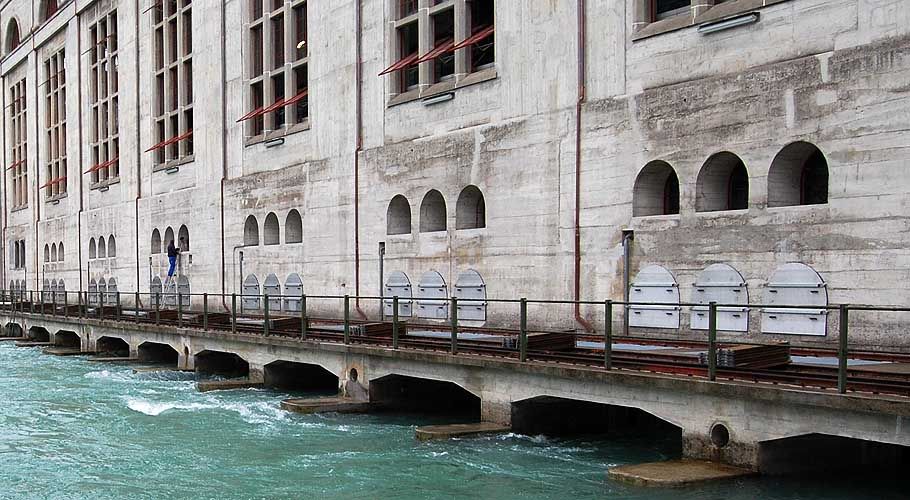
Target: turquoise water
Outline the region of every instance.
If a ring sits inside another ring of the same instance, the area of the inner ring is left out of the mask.
[[[277,406],[284,394],[260,390],[229,391],[202,394],[195,391],[192,374],[162,372],[134,374],[129,366],[94,363],[82,358],[59,358],[3,342],[0,351],[0,498],[34,499],[210,498],[217,499],[301,498],[375,499],[384,498],[480,498],[742,499],[907,498],[907,486],[869,482],[762,478],[729,482],[701,488],[666,491],[625,486],[607,481],[605,471],[611,465],[663,459],[666,447],[644,440],[549,439],[539,436],[512,435],[421,444],[414,440],[414,427],[434,420],[405,415],[305,416],[282,412]]]

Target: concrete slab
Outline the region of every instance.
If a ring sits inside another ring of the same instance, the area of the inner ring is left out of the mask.
[[[142,373],[165,372],[178,371],[182,371],[173,366],[148,366],[146,367],[137,367],[132,370],[133,374]],[[181,370],[184,371],[193,371],[191,370]]]
[[[507,426],[490,422],[477,422],[479,423],[439,425],[434,425],[418,427],[415,432],[415,436],[419,441],[438,440],[442,440],[461,437],[466,437],[490,434],[497,434],[509,432],[511,428]]]
[[[610,479],[641,486],[660,487],[682,487],[705,482],[732,479],[757,474],[751,470],[709,461],[683,459],[677,460],[612,467],[608,472]]]
[[[138,362],[140,359],[133,357],[119,357],[103,356],[98,357],[94,357],[87,360],[93,362],[116,363],[121,363]]]
[[[50,355],[61,356],[71,356],[87,354],[93,354],[84,352],[80,348],[66,347],[49,347],[44,349],[43,348],[43,353]]]
[[[325,413],[367,413],[377,408],[377,404],[364,401],[356,401],[351,399],[339,397],[324,397],[322,398],[295,398],[287,399],[281,402],[281,408],[287,411],[304,414]]]
[[[0,337],[0,342],[18,341],[22,341],[24,339],[21,337]]]
[[[53,346],[54,344],[50,342],[23,341],[17,341],[15,344],[16,347],[44,347]]]
[[[208,392],[222,390],[229,390],[264,387],[264,384],[260,382],[253,382],[248,379],[233,379],[231,380],[223,380],[201,381],[197,382],[197,390],[200,392]]]

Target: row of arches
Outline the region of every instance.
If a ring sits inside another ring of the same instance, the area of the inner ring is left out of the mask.
[[[291,244],[302,243],[302,220],[298,210],[292,208],[285,218],[285,244]],[[262,243],[265,245],[280,245],[280,228],[278,216],[273,212],[267,214],[263,227],[263,234]],[[244,246],[258,246],[260,243],[260,237],[259,224],[257,218],[253,215],[249,215],[246,219],[244,226],[243,241]]]
[[[64,302],[66,289],[65,282],[63,279],[50,279],[52,280],[44,279],[42,284],[43,284],[41,296],[43,302],[52,302],[55,300],[58,302]]]
[[[10,247],[10,261],[12,264],[14,269],[21,269],[26,267],[26,240],[15,240]]]
[[[823,204],[827,203],[829,179],[827,160],[819,148],[809,142],[795,142],[783,148],[773,159],[768,174],[768,207],[776,207]],[[695,211],[700,212],[747,209],[749,200],[749,173],[743,161],[734,153],[724,151],[713,155],[705,162],[698,174],[696,182]],[[680,183],[675,169],[666,161],[656,160],[647,164],[637,176],[633,190],[633,216],[669,215],[680,213]]]
[[[486,218],[485,199],[480,189],[473,185],[469,185],[462,190],[456,203],[456,229],[474,229],[486,227]],[[443,231],[447,230],[447,215],[446,202],[442,194],[437,190],[433,189],[426,193],[421,203],[419,211],[419,232],[432,232]],[[393,197],[388,207],[387,214],[387,235],[412,234],[412,214],[410,202],[404,195],[399,194]]]
[[[826,335],[828,297],[826,284],[819,273],[805,263],[787,263],[777,268],[762,285],[761,333],[809,335]],[[690,327],[694,330],[708,330],[708,305],[712,302],[719,304],[717,312],[717,328],[724,331],[749,332],[750,301],[747,283],[740,272],[728,263],[717,263],[709,266],[700,272],[692,286],[689,303],[697,304],[690,309]],[[669,270],[659,265],[648,265],[637,274],[630,286],[629,324],[634,327],[675,329],[680,327],[681,295],[677,280]]]
[[[176,307],[178,295],[182,307],[189,307],[191,302],[191,291],[189,278],[185,275],[181,274],[174,279],[166,280],[166,287],[164,287],[160,277],[156,276],[153,278],[150,284],[151,304],[167,307]]]
[[[7,24],[4,42],[4,54],[8,54],[15,50],[21,43],[21,32],[18,21],[13,17]],[[65,5],[72,0],[42,0],[39,5],[39,19],[42,24],[50,18]]]
[[[277,311],[300,312],[302,302],[300,298],[303,294],[303,282],[298,274],[292,273],[286,277],[283,289],[277,275],[273,273],[267,276],[261,287],[258,277],[254,274],[250,274],[244,279],[242,291],[242,306],[244,310],[253,311],[259,310],[263,307],[260,296],[269,295],[269,311]]]
[[[161,234],[158,228],[153,229],[150,240],[150,254],[159,254],[166,250],[171,242],[175,240],[174,235],[174,231],[171,227],[167,227],[164,233],[164,239],[162,242]],[[176,244],[180,250],[185,252],[190,250],[190,237],[188,229],[186,225],[181,225],[178,230]]]
[[[26,284],[24,280],[11,280],[9,283],[9,289],[12,294],[17,297],[22,298],[26,289]]]
[[[117,301],[118,287],[116,279],[112,277],[107,280],[102,278],[97,281],[93,278],[89,281],[88,290],[88,303],[91,305],[116,305]]]
[[[116,247],[116,241],[114,236],[111,235],[106,239],[102,236],[97,239],[97,245],[94,237],[90,239],[88,252],[89,254],[89,259],[99,259],[115,257],[117,252]]]
[[[44,262],[47,263],[60,262],[64,262],[65,258],[64,243],[60,242],[58,243],[54,243],[49,245],[45,243],[44,252]]]
[[[448,285],[440,272],[432,270],[422,274],[418,282],[416,295],[413,291],[410,279],[406,273],[399,271],[392,272],[384,284],[384,297],[383,308],[385,315],[390,316],[394,313],[394,297],[398,296],[398,316],[403,319],[415,316],[420,319],[444,320],[450,318]],[[476,270],[469,269],[459,273],[453,288],[452,296],[457,297],[457,316],[460,321],[473,322],[486,322],[487,303],[486,298],[487,294],[485,281]]]

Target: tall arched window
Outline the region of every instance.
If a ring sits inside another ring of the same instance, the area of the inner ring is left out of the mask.
[[[89,256],[89,259],[92,259],[97,258],[97,252],[96,243],[94,238],[91,238],[89,244],[88,252]]]
[[[161,246],[161,238],[159,230],[155,228],[152,233],[150,243],[150,250],[152,254],[160,254],[162,249]]]
[[[387,235],[411,234],[411,209],[408,199],[402,195],[396,195],[391,201],[388,207],[387,214]]]
[[[11,19],[7,26],[5,41],[6,43],[6,53],[9,53],[15,50],[21,43],[20,30],[17,22],[15,19]]]
[[[39,13],[41,22],[45,22],[57,12],[59,8],[58,0],[43,0]]]
[[[113,235],[110,235],[108,239],[108,243],[107,252],[108,257],[116,257],[116,243],[115,239]]]
[[[446,230],[446,206],[445,201],[441,193],[436,190],[431,190],[425,196],[421,204],[420,213],[420,232],[434,232]]]
[[[50,248],[48,244],[46,244],[44,248],[44,262],[46,263],[50,262]]]
[[[164,249],[166,249],[171,245],[169,244],[175,240],[174,230],[169,226],[165,231],[163,245],[164,243]],[[176,247],[176,242],[175,245]]]
[[[58,258],[58,254],[56,242],[51,245],[51,250],[50,261],[53,262],[57,262]]]
[[[64,243],[61,241],[58,245],[58,259],[60,262],[64,262],[65,258]]]
[[[823,204],[828,202],[829,180],[828,165],[824,155],[815,145],[805,142],[795,142],[783,148],[775,157],[770,167],[768,175],[768,207],[803,205]]]
[[[263,239],[265,245],[278,245],[280,242],[280,230],[277,216],[273,213],[269,213],[266,217],[263,228],[264,232]]]
[[[285,243],[302,243],[302,220],[300,214],[296,209],[292,209],[288,214],[286,218],[285,233],[286,231]]]
[[[259,229],[258,222],[255,216],[249,215],[246,220],[244,226],[244,235],[243,240],[245,246],[255,246],[259,245]]]
[[[178,245],[181,251],[190,251],[190,240],[189,233],[188,229],[186,225],[181,225],[178,231]]]
[[[667,163],[659,160],[648,163],[640,172],[636,179],[633,191],[633,216],[645,216],[679,214],[679,183],[676,171]]]
[[[98,258],[107,258],[106,246],[106,242],[104,236],[98,238],[98,242],[97,253]]]
[[[747,170],[741,159],[735,154],[728,152],[722,152],[713,155],[706,161],[698,175],[696,190],[696,211],[701,212],[728,210],[739,210],[748,208],[749,188],[749,179]]]
[[[457,201],[456,208],[456,229],[472,229],[485,227],[485,201],[482,193],[476,186],[470,185],[462,190]]]

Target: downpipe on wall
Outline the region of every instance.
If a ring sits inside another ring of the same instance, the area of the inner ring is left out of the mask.
[[[360,231],[359,222],[359,156],[362,150],[363,143],[362,124],[362,35],[361,31],[362,25],[362,0],[355,0],[355,31],[356,35],[355,50],[355,113],[356,117],[355,124],[354,178],[354,217],[355,239],[354,243],[355,249],[355,310],[362,320],[368,317],[361,308],[360,301],[360,244],[359,235]]]
[[[593,332],[594,328],[589,321],[582,317],[580,304],[581,296],[581,235],[580,231],[581,177],[582,110],[586,97],[586,61],[585,54],[586,32],[585,0],[578,0],[577,7],[578,24],[577,43],[577,58],[578,76],[577,97],[575,113],[576,123],[576,131],[575,144],[576,148],[575,169],[575,203],[574,226],[574,298],[576,302],[574,306],[575,321],[587,332]]]
[[[629,308],[628,304],[630,297],[630,275],[632,255],[632,245],[634,241],[634,230],[624,230],[622,238],[623,256],[623,296],[625,304],[623,318],[623,331],[625,336],[629,337]]]

